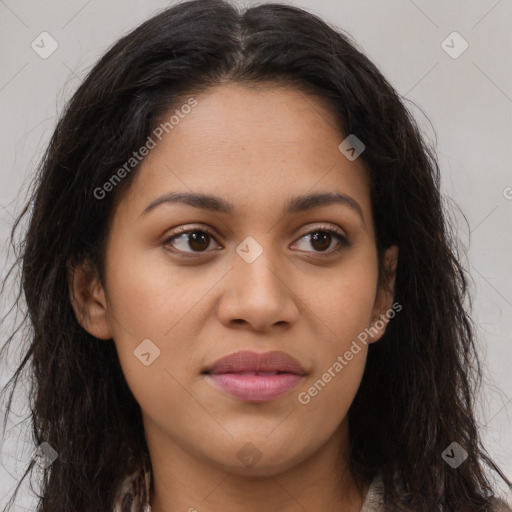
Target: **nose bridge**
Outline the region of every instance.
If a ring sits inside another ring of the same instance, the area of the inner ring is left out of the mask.
[[[236,255],[234,259],[232,272],[236,272],[236,277],[235,281],[242,285],[242,290],[245,288],[249,289],[253,298],[259,293],[268,294],[281,294],[282,283],[276,274],[281,262],[276,247],[272,247],[271,240],[271,236],[264,236],[260,235],[257,239],[251,236],[246,237],[236,248]]]
[[[262,237],[258,239],[249,236],[236,247],[233,263],[219,308],[219,314],[223,323],[244,321],[256,329],[263,330],[279,322],[292,323],[297,317],[298,313],[297,306],[293,299],[293,294],[285,282],[283,262],[279,256],[278,248],[269,246],[272,236]]]

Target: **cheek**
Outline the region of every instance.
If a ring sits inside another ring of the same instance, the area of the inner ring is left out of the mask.
[[[354,338],[370,325],[376,297],[378,274],[378,265],[376,251],[369,242],[365,248],[359,248],[348,253],[339,266],[333,268],[310,271],[308,276],[299,276],[297,283],[300,289],[299,295],[308,306],[309,315],[316,320],[318,328],[322,330],[323,335],[319,339],[329,340],[324,346],[332,357],[332,351],[328,347],[337,351],[345,350]]]
[[[125,243],[112,243],[108,252],[108,281],[106,286],[110,323],[120,362],[128,383],[135,397],[143,403],[162,400],[165,395],[162,390],[168,390],[174,386],[172,378],[176,373],[176,368],[187,371],[194,338],[190,336],[190,319],[197,316],[200,309],[197,298],[203,296],[205,284],[196,279],[185,282],[182,273],[171,270],[171,265],[164,265],[164,257],[157,248],[147,252],[134,249],[135,244]]]
[[[311,375],[307,382],[302,388],[298,390],[297,397],[298,410],[304,414],[304,424],[308,426],[308,430],[317,430],[324,433],[328,431],[332,433],[346,416],[357,392],[363,375],[368,347],[362,345],[357,354],[353,355],[351,361],[346,360],[341,354],[341,362],[334,357],[330,362]]]
[[[346,258],[336,271],[331,270],[319,272],[302,281],[301,293],[308,305],[308,316],[316,326],[312,342],[316,348],[315,353],[316,364],[310,378],[299,391],[297,402],[311,414],[307,417],[320,429],[334,429],[345,416],[358,390],[365,368],[368,347],[365,341],[367,337],[365,331],[370,325],[375,299],[378,275],[377,257],[372,245],[368,243],[368,249],[356,251]]]
[[[197,307],[206,290],[210,289],[218,279],[217,275],[208,274],[198,268],[188,267],[179,268],[168,261],[163,248],[135,249],[135,244],[125,244],[112,245],[109,251],[110,268],[108,270],[108,305],[115,339],[131,344],[149,338],[159,345],[165,343],[168,338],[174,334],[175,328],[188,315],[192,314],[196,315]]]

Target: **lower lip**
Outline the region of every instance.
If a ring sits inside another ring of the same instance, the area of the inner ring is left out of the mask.
[[[207,374],[208,379],[225,392],[243,401],[256,402],[263,402],[273,400],[285,395],[298,385],[303,378],[303,376],[288,373],[274,374],[243,374],[229,373],[227,374]]]

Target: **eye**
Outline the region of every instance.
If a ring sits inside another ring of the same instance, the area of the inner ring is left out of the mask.
[[[300,238],[300,241],[305,241],[305,244],[309,244],[309,246],[314,248],[316,252],[332,254],[337,253],[352,245],[351,244],[346,237],[337,230],[326,226],[319,226],[319,227],[307,233]],[[334,249],[331,247],[334,242]],[[300,249],[308,252],[307,249]]]
[[[210,247],[212,240],[216,240],[213,235],[206,227],[187,228],[182,226],[174,230],[178,232],[164,241],[164,246],[171,246],[170,251],[174,253],[191,253],[212,252],[206,250]]]
[[[210,252],[211,244],[215,238],[211,231],[205,226],[188,228],[183,225],[175,230],[176,233],[171,236],[164,241],[164,246],[169,247],[171,252],[176,253],[194,254]],[[300,238],[299,242],[303,241],[316,250],[312,252],[331,254],[337,253],[352,245],[344,235],[337,230],[326,226],[319,226],[319,227],[307,233]],[[301,250],[307,252],[311,252],[306,248]],[[334,248],[330,247],[334,244]]]

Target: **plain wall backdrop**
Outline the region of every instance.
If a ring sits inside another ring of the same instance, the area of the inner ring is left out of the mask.
[[[298,0],[285,2],[319,15],[331,24],[348,32],[403,97],[431,141],[435,142],[442,172],[443,193],[462,210],[469,223],[469,228],[459,213],[454,218],[461,245],[469,250],[463,259],[473,278],[474,318],[477,324],[485,375],[478,416],[487,450],[508,477],[512,479],[512,168],[512,0],[386,0]],[[160,0],[74,0],[70,1],[0,0],[0,103],[1,107],[0,234],[2,245],[1,272],[5,275],[6,240],[13,221],[25,199],[26,187],[65,104],[92,66],[115,40],[172,2]],[[4,505],[32,453],[25,427],[12,418],[3,437],[0,470],[0,506]],[[30,493],[24,489],[18,510],[33,509]],[[12,362],[2,361],[0,368],[1,384],[10,376]],[[28,413],[24,401],[20,398],[20,413]],[[512,503],[512,490],[501,489]],[[9,330],[5,326],[1,333],[2,344]],[[1,304],[6,307],[9,297],[3,297]],[[256,4],[247,0],[239,5]]]

